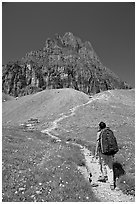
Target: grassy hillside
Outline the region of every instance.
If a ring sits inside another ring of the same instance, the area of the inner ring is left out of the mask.
[[[93,194],[89,183],[86,182],[83,177],[77,169],[77,165],[81,165],[84,159],[80,152],[79,148],[73,146],[62,142],[61,143],[57,143],[50,138],[38,132],[28,132],[18,128],[3,128],[3,166],[2,164],[3,172],[2,177],[3,179],[2,184],[3,195],[2,193],[3,201],[4,202],[58,202],[65,201],[69,202],[86,201],[98,201]]]
[[[59,114],[63,112],[66,112],[71,108],[77,105],[87,102],[90,98],[85,94],[81,92],[71,89],[66,89],[68,88],[64,89],[59,89],[45,90],[41,92],[35,94],[22,97],[18,98],[18,100],[14,100],[3,104],[2,110],[3,116],[3,125],[18,125],[24,122],[32,117],[37,118],[40,120],[40,125],[42,125],[48,121],[52,120],[52,122],[56,116],[57,118]]]
[[[86,164],[78,146],[74,146],[70,143],[65,142],[70,141],[84,145],[94,153],[96,134],[98,123],[103,120],[114,132],[117,138],[120,150],[115,158],[115,163],[121,164],[126,174],[120,177],[118,184],[124,193],[134,194],[135,187],[134,183],[135,173],[135,137],[134,118],[135,114],[134,105],[134,90],[113,90],[100,93],[90,98],[84,93],[70,89],[59,89],[57,90],[46,90],[36,94],[22,97],[16,100],[8,101],[4,103],[2,108],[3,114],[3,186],[3,201],[9,202],[30,201],[69,201],[74,202],[81,201],[88,201],[93,202],[98,200],[93,194],[89,183],[86,182],[78,170],[78,166]],[[52,122],[61,117],[62,113],[65,115],[70,115],[70,109],[81,104],[88,103],[84,106],[77,108],[74,115],[65,118],[58,123],[58,127],[54,132],[58,137],[62,139],[61,142],[57,142],[46,134],[39,133],[43,130],[52,125]],[[25,126],[19,125],[26,122],[31,118],[36,118],[40,121],[36,125],[36,130],[32,131],[28,131]],[[87,103],[91,99],[91,102]]]
[[[109,91],[103,92],[96,95],[99,99],[96,100],[80,108],[76,112],[76,114],[69,118],[67,118],[62,121],[61,122],[58,130],[60,137],[71,140],[75,140],[79,143],[84,143],[94,152],[93,146],[95,146],[97,128],[100,121],[104,121],[114,132],[117,139],[120,150],[115,157],[115,162],[121,164],[126,174],[119,179],[119,185],[123,191],[127,193],[134,192],[134,188],[135,182],[134,184],[135,172],[135,100],[134,98],[135,94],[134,90],[113,90]]]

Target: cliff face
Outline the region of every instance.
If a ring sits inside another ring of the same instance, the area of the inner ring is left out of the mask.
[[[107,68],[101,63],[90,42],[83,42],[80,38],[76,37],[71,33],[67,33],[62,37],[56,34],[53,39],[47,39],[44,47],[40,50],[36,51],[32,51],[19,61],[11,62],[3,66],[2,77],[2,84],[3,92],[15,96],[20,96],[37,92],[44,89],[71,88],[81,91],[87,94],[98,93],[98,92],[110,89],[126,89],[131,88],[128,84],[120,80],[111,70]]]

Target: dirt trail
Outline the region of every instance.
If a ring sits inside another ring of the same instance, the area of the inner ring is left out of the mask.
[[[101,202],[135,202],[135,198],[134,196],[130,196],[123,194],[121,190],[118,191],[114,190],[112,191],[110,188],[109,183],[106,183],[98,182],[98,186],[96,187],[92,187],[92,191],[93,191],[97,198],[99,198]],[[80,147],[80,148],[85,158],[86,164],[86,166],[82,166],[78,167],[78,170],[81,172],[85,179],[86,180],[88,181],[89,177],[89,175],[88,171],[90,170],[94,176],[95,177],[96,177],[100,174],[98,173],[99,169],[99,166],[98,161],[97,161],[89,150],[83,146],[75,143],[72,144],[77,145]],[[106,99],[105,96],[106,95],[98,95],[100,96],[95,96],[87,102],[83,104],[75,106],[75,107],[69,110],[71,111],[66,114],[62,113],[60,117],[52,122],[51,126],[48,128],[41,131],[42,133],[46,133],[47,134],[51,137],[55,139],[59,142],[61,141],[57,135],[57,133],[54,134],[55,129],[58,128],[58,122],[62,121],[65,118],[75,115],[76,110],[81,107],[93,102],[94,101],[100,99],[105,98],[105,100],[108,100],[108,96]],[[46,157],[43,157],[43,161],[45,158]],[[97,180],[97,179],[98,178],[94,179]]]
[[[135,202],[135,198],[133,196],[129,196],[125,194],[123,194],[121,190],[117,191],[116,190],[112,191],[110,188],[110,187],[109,183],[106,183],[98,182],[98,186],[96,187],[92,187],[92,190],[97,197],[98,198],[99,198],[101,202]],[[88,168],[82,167],[77,168],[81,171],[81,172],[86,180],[88,181],[89,177],[89,173],[88,173],[87,169],[91,171],[95,178],[96,181],[99,174],[99,166],[98,162],[87,148],[84,147],[84,148],[80,150],[82,151],[85,157],[86,163],[86,167]]]

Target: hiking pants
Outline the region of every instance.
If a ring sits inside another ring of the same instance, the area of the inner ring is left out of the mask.
[[[99,153],[99,157],[100,171],[102,175],[102,177],[106,176],[108,177],[108,181],[110,184],[110,185],[114,184],[114,175],[113,168],[114,156],[112,155],[105,155],[101,153]]]

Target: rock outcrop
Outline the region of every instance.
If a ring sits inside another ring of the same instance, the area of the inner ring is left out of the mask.
[[[90,42],[84,42],[79,38],[74,36],[72,33],[68,32],[62,37],[57,34],[51,39],[47,39],[43,48],[41,50],[28,52],[25,57],[18,61],[10,62],[3,66],[2,77],[2,88],[4,93],[12,95],[16,97],[33,93],[46,89],[71,88],[81,91],[87,94],[92,94],[111,89],[127,89],[132,88],[125,82],[121,81],[119,77],[115,75],[112,71],[104,66],[99,59],[92,46]]]

